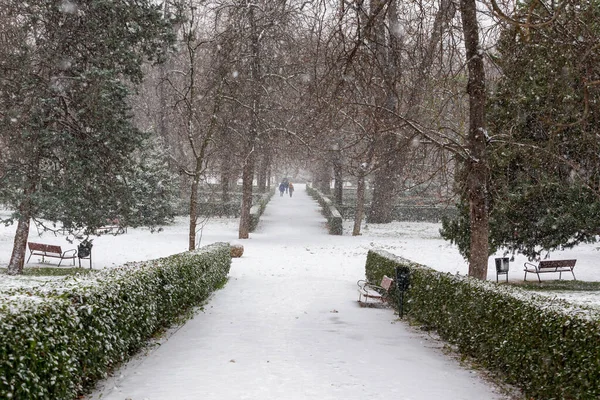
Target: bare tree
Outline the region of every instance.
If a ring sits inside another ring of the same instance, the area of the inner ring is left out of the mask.
[[[487,276],[487,265],[489,249],[488,239],[489,233],[489,218],[487,204],[487,193],[488,167],[486,146],[487,140],[485,121],[485,73],[483,61],[483,52],[480,44],[476,0],[460,0],[460,6],[465,44],[468,72],[468,78],[467,91],[469,95],[469,132],[466,145],[470,156],[466,166],[467,180],[467,186],[470,210],[471,238],[469,265],[469,275],[484,280]]]

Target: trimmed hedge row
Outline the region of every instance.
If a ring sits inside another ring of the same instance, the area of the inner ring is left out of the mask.
[[[250,214],[250,232],[254,231],[258,225],[260,218],[264,212],[268,203],[274,194],[276,189],[272,189],[266,193],[260,196],[256,204],[251,207]]]
[[[404,310],[412,318],[437,331],[442,338],[457,345],[462,353],[473,357],[490,370],[499,372],[507,382],[521,387],[529,398],[549,400],[554,399],[600,399],[600,310],[576,306],[561,300],[533,294],[518,288],[446,273],[442,273],[382,251],[369,251],[366,264],[366,276],[369,281],[379,283],[383,275],[394,276],[396,265],[410,270],[410,287],[404,296]],[[398,299],[395,292],[393,304],[397,305]]]
[[[126,265],[114,269],[102,271],[91,277],[71,276],[60,282],[50,282],[40,289],[14,290],[0,294],[0,399],[74,399],[100,379],[106,377],[108,372],[142,347],[147,340],[182,317],[189,310],[205,301],[212,292],[226,281],[231,264],[230,247],[225,243],[219,243],[201,249],[147,262]]]
[[[457,210],[453,207],[440,207],[432,206],[410,205],[394,205],[392,212],[392,219],[395,221],[433,222],[439,222],[445,217],[453,217],[457,215]],[[356,206],[352,204],[346,204],[341,206],[337,206],[344,219],[354,219]],[[365,214],[369,214],[370,206],[365,206]]]
[[[329,234],[336,235],[343,235],[343,221],[342,217],[340,213],[337,209],[334,204],[330,199],[314,188],[307,184],[306,189],[309,195],[315,199],[321,206],[323,215],[327,218],[328,222],[328,226]]]
[[[199,215],[214,217],[239,217],[241,213],[241,193],[237,193],[233,196],[232,200],[226,203],[216,200],[199,200],[198,205],[198,211]],[[271,197],[275,190],[274,188],[270,188],[268,193],[253,193],[252,197],[253,201],[253,204],[259,204],[265,201],[265,197]],[[189,209],[184,209],[183,213],[189,213]]]

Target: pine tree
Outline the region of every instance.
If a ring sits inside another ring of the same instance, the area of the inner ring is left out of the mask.
[[[148,0],[126,0],[115,2],[89,0],[76,3],[66,0],[35,0],[26,2],[11,0],[5,3],[2,19],[5,28],[3,45],[0,49],[0,135],[3,148],[0,177],[0,201],[15,210],[14,219],[18,222],[13,251],[8,270],[10,274],[22,273],[30,220],[42,217],[72,227],[85,227],[89,230],[104,224],[107,218],[129,216],[128,224],[144,220],[132,217],[140,200],[131,186],[132,178],[140,170],[132,166],[132,154],[143,145],[149,135],[135,128],[127,101],[133,86],[142,80],[142,63],[146,60],[158,60],[173,39],[169,21],[163,20],[158,6]]]

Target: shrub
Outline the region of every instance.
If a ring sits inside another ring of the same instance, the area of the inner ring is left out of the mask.
[[[260,196],[260,197],[254,206],[251,207],[250,214],[250,232],[254,231],[258,225],[260,218],[264,212],[268,203],[274,194],[276,190],[272,189]]]
[[[475,358],[488,369],[499,372],[510,383],[520,386],[529,397],[541,399],[600,399],[600,310],[574,306],[564,301],[544,296],[534,295],[518,288],[446,273],[442,273],[382,251],[369,251],[366,264],[366,278],[372,282],[380,282],[383,275],[394,276],[396,267],[408,267],[410,272],[410,287],[404,297],[404,310],[411,318],[436,330],[441,337],[457,345],[461,352]],[[399,300],[394,292],[394,305]]]
[[[127,265],[83,278],[79,276],[70,277],[60,282],[50,282],[41,288],[14,290],[0,294],[0,399],[73,399],[143,346],[148,339],[180,318],[188,310],[201,304],[217,288],[225,282],[231,262],[229,245],[221,243],[205,247],[196,251],[183,253],[152,261]]]
[[[332,201],[317,190],[311,187],[307,183],[306,187],[307,193],[312,197],[319,203],[322,208],[322,213],[327,219],[327,223],[329,234],[336,235],[343,235],[343,221],[342,217],[340,213],[337,209]]]

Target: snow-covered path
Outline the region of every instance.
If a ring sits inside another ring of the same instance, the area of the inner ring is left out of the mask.
[[[89,399],[118,400],[176,400],[303,399],[342,399],[347,400],[391,398],[401,400],[505,399],[490,384],[471,371],[462,368],[457,361],[443,353],[438,342],[398,321],[391,309],[360,308],[357,302],[356,280],[364,277],[365,249],[347,246],[350,237],[327,236],[324,218],[320,215],[317,203],[307,196],[302,185],[298,185],[293,198],[275,196],[268,206],[257,231],[244,242],[245,252],[242,258],[234,259],[228,284],[216,293],[204,309],[160,345],[121,368],[113,378],[101,383]]]

